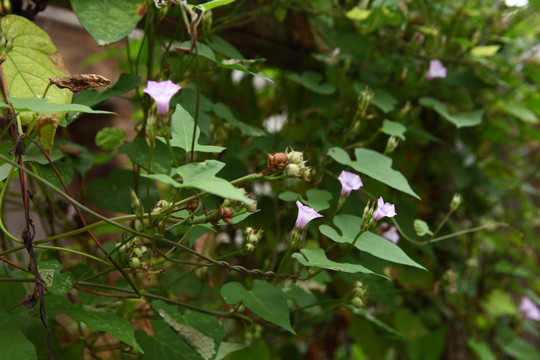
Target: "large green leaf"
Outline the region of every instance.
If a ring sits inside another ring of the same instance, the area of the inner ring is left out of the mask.
[[[99,110],[94,110],[87,106],[78,104],[60,104],[48,101],[47,99],[39,99],[35,98],[33,99],[17,98],[9,96],[8,99],[17,111],[29,111],[44,114],[48,114],[73,111],[74,112],[97,114],[114,114],[114,112]]]
[[[361,251],[367,252],[376,257],[392,262],[425,269],[425,268],[412,260],[400,247],[378,235],[368,231],[361,234],[355,244],[356,248]],[[334,223],[340,231],[340,233],[328,225],[321,225],[318,230],[326,236],[339,243],[347,243],[352,244],[358,234],[362,220],[360,217],[345,214],[341,214],[334,217]]]
[[[397,137],[403,140],[405,140],[405,138],[404,133],[408,130],[405,126],[400,123],[388,120],[384,120],[383,122],[383,126],[381,128],[381,132],[382,132],[388,135]]]
[[[332,147],[328,153],[333,159],[340,163],[351,167],[357,171],[383,183],[393,188],[420,199],[420,198],[411,188],[406,178],[399,172],[392,169],[392,159],[384,155],[372,150],[360,148],[355,148],[355,154],[356,160],[352,161],[347,152],[341,148],[337,147]]]
[[[182,178],[182,184],[172,178],[164,174],[144,175],[143,176],[154,179],[177,188],[194,188],[205,191],[218,196],[244,202],[249,204],[253,201],[244,195],[244,191],[232,185],[226,180],[215,176],[226,164],[216,160],[209,160],[202,163],[191,163],[177,168],[176,171]]]
[[[193,140],[193,131],[195,124],[192,117],[181,105],[177,105],[175,111],[172,116],[171,131],[171,138],[170,142],[171,146],[180,148],[187,152],[191,151]],[[225,148],[217,146],[203,145],[198,144],[198,140],[200,135],[200,130],[197,126],[196,130],[194,151],[203,152],[222,152]],[[161,142],[165,139],[160,138]]]
[[[63,69],[63,65],[57,53],[57,49],[47,34],[32,22],[22,17],[14,15],[6,15],[0,22],[1,30],[7,44],[0,49],[0,55],[5,55],[6,59],[2,64],[9,95],[14,98],[39,99],[43,96],[45,90],[49,84],[49,77],[59,77],[66,76],[67,70]],[[68,90],[51,86],[48,90],[45,98],[51,102],[59,104],[66,104],[71,103],[72,93]],[[34,113],[24,112],[19,115],[23,125],[30,124]],[[58,114],[60,121],[63,114]]]
[[[45,302],[49,316],[55,316],[62,313],[66,314],[75,320],[84,323],[93,330],[102,331],[114,337],[132,347],[142,353],[143,351],[136,340],[132,324],[127,319],[117,316],[115,313],[95,308],[87,307],[83,308],[74,304],[62,296],[56,295],[48,295]]]
[[[15,322],[4,310],[0,310],[0,345],[1,357],[5,359],[16,360],[29,360],[38,359],[35,347],[24,335]]]
[[[423,97],[419,99],[419,103],[424,106],[431,108],[441,115],[445,119],[449,121],[459,128],[464,127],[468,127],[475,126],[481,123],[484,112],[483,110],[478,110],[470,112],[457,114],[453,115],[449,112],[446,105],[438,100],[430,97]]]
[[[223,285],[220,291],[223,298],[229,304],[236,304],[240,302],[255,314],[266,320],[283,328],[294,334],[296,334],[290,324],[289,311],[285,295],[281,289],[261,280],[254,280],[253,285],[251,290],[245,289],[242,284],[235,282],[230,282]]]
[[[380,89],[376,89],[372,98],[371,103],[387,113],[393,110],[399,101],[389,93],[385,91]]]
[[[198,354],[181,339],[179,335],[174,332],[169,326],[162,321],[152,320],[151,323],[152,324],[153,336],[149,336],[145,331],[139,329],[136,333],[137,340],[143,349],[145,356],[144,358],[150,360],[176,360],[180,359],[185,360],[202,360],[201,356]]]
[[[326,255],[323,249],[319,248],[313,249],[302,249],[301,253],[296,253],[291,256],[302,264],[302,265],[310,267],[317,267],[331,270],[336,271],[341,271],[349,273],[357,273],[376,274],[368,269],[360,265],[347,263],[340,263],[329,260]]]
[[[186,309],[182,315],[176,306],[167,304],[162,301],[155,301],[150,304],[155,312],[192,348],[205,360],[209,360],[214,359],[218,351],[221,341],[225,335],[225,331],[220,323],[215,317]]]
[[[132,32],[144,14],[146,2],[145,0],[118,0],[114,1],[108,0],[70,0],[72,8],[81,24],[92,36],[99,46],[104,46],[120,40]]]

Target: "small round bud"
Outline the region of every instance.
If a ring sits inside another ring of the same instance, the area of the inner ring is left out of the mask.
[[[311,177],[311,168],[309,167],[303,167],[305,168],[301,168],[301,172],[300,177],[305,181],[310,181]]]
[[[460,205],[462,201],[462,198],[460,194],[456,193],[453,197],[451,201],[450,206],[451,211],[455,211]]]
[[[134,257],[138,258],[142,257],[143,253],[141,249],[139,248],[135,248],[134,250],[133,248],[133,253],[132,253]]]
[[[291,151],[287,153],[287,157],[290,162],[297,165],[304,165],[303,153],[298,151]]]
[[[134,257],[131,257],[129,261],[129,266],[132,268],[138,268],[141,264],[140,260],[138,258]]]
[[[146,246],[141,246],[140,249],[142,253],[142,255],[145,255],[146,254],[148,250]]]
[[[361,308],[364,307],[364,301],[359,297],[353,297],[351,301],[352,305],[357,308]]]
[[[246,245],[245,243],[244,249],[246,252],[251,253],[255,250],[255,245],[252,243],[247,243]]]
[[[286,175],[290,177],[300,177],[301,173],[301,170],[299,166],[293,163],[291,163],[287,165],[286,170]]]

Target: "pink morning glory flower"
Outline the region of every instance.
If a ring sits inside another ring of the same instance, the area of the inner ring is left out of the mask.
[[[169,108],[170,98],[175,94],[181,89],[181,87],[169,80],[165,81],[158,82],[152,81],[148,81],[144,92],[151,96],[155,101],[157,105],[157,110],[160,115],[166,115]]]
[[[363,184],[359,175],[346,171],[342,171],[338,178],[341,183],[342,187],[341,195],[347,197],[352,190],[357,190],[364,185]]]
[[[298,206],[298,216],[295,224],[295,228],[298,229],[304,229],[308,223],[312,220],[316,218],[322,217],[324,216],[320,214],[310,207],[302,204],[300,201],[296,201],[296,205]]]
[[[396,227],[392,226],[387,223],[383,223],[382,225],[381,223],[380,229],[384,232],[380,235],[384,238],[394,243],[395,244],[397,244],[400,238],[399,232],[398,232]]]
[[[396,216],[395,205],[387,202],[385,203],[382,197],[379,197],[378,202],[377,201],[378,206],[373,216],[374,220],[377,221],[384,217],[392,217]]]
[[[540,321],[540,310],[536,304],[528,297],[526,296],[522,296],[520,304],[519,309],[523,314],[525,317],[531,319]]]
[[[434,78],[446,78],[447,74],[447,71],[443,64],[442,64],[440,60],[435,59],[430,61],[430,66],[428,71],[425,77],[427,79],[425,80],[430,80]]]

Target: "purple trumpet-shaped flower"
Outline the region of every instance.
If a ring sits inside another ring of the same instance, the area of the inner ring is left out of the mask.
[[[295,225],[295,229],[296,229],[300,230],[305,228],[308,223],[312,220],[316,218],[322,217],[324,216],[320,214],[315,211],[315,210],[308,206],[303,205],[300,201],[296,201],[296,203],[298,207],[298,216]]]
[[[169,108],[170,99],[181,89],[181,87],[169,80],[165,81],[158,82],[152,81],[148,81],[144,92],[151,96],[155,101],[157,105],[157,109],[159,114],[163,116],[166,115]]]
[[[397,244],[400,238],[399,232],[398,232],[396,227],[392,226],[387,223],[383,223],[382,225],[381,223],[380,229],[384,232],[380,235],[384,238],[394,243],[395,244]]]
[[[378,206],[373,216],[374,220],[377,221],[384,217],[392,217],[396,216],[395,205],[387,202],[385,203],[382,197],[379,197],[378,202],[377,201]]]
[[[525,317],[531,319],[540,321],[540,310],[536,304],[528,297],[526,296],[522,296],[520,304],[519,309],[523,314]]]
[[[352,190],[356,190],[360,189],[363,185],[362,181],[359,175],[346,171],[342,171],[338,178],[341,183],[342,187],[341,196],[347,197]]]
[[[442,64],[440,60],[435,59],[430,61],[430,66],[428,71],[425,77],[427,79],[425,80],[430,80],[434,78],[446,78],[447,74],[447,71],[443,64]]]

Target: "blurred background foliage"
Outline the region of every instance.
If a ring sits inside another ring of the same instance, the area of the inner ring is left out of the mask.
[[[259,211],[245,220],[252,227],[265,229],[264,238],[254,253],[233,260],[247,268],[273,268],[294,225],[292,192],[309,199],[311,188],[328,191],[332,207],[321,222],[330,225],[341,187],[336,177],[344,167],[327,154],[334,145],[352,153],[357,146],[385,153],[390,135],[398,139],[398,146],[387,154],[422,200],[396,191],[363,176],[364,189],[352,193],[340,212],[360,216],[367,201],[380,196],[396,205],[396,220],[403,232],[398,246],[429,271],[387,263],[366,253],[348,255],[343,259],[362,264],[392,279],[339,272],[324,272],[297,298],[291,320],[297,337],[272,328],[225,322],[229,340],[250,345],[229,355],[228,359],[503,359],[540,359],[538,321],[526,317],[518,307],[524,295],[540,306],[538,258],[539,213],[540,69],[540,0],[530,0],[524,7],[501,1],[362,0],[358,1],[298,0],[238,1],[207,13],[198,30],[199,71],[193,54],[181,54],[173,46],[190,46],[178,6],[156,9],[150,1],[139,27],[145,30],[143,39],[129,39],[126,47],[107,52],[119,62],[119,70],[148,79],[170,79],[184,87],[172,100],[195,115],[197,72],[200,72],[200,125],[202,143],[227,147],[217,158],[228,165],[219,175],[229,180],[266,168],[266,153],[283,151],[289,146],[303,152],[313,170],[311,183],[293,179],[271,182],[257,181],[246,186],[258,199]],[[182,299],[187,303],[211,309],[221,308],[218,285],[226,279],[246,279],[246,275],[225,274],[222,268],[188,273],[172,265],[165,276],[153,284],[160,294]],[[237,249],[233,239],[241,232],[231,227],[223,227],[203,251],[213,258]],[[95,190],[97,180],[88,184],[87,200],[108,210],[119,211],[109,194]],[[365,307],[358,309],[349,304],[351,289],[359,279],[369,289]],[[133,118],[142,122],[152,103],[139,86],[133,99],[143,105]],[[330,243],[313,224],[309,229],[306,247],[326,246]],[[418,236],[413,225],[415,219],[425,220],[438,237]],[[426,78],[432,60],[439,60],[446,69],[445,77]],[[455,193],[462,194],[462,204],[446,219]],[[170,198],[174,193],[152,188],[152,197]],[[109,178],[124,184],[129,173],[117,173]],[[217,201],[214,197],[204,203],[212,209]]]

